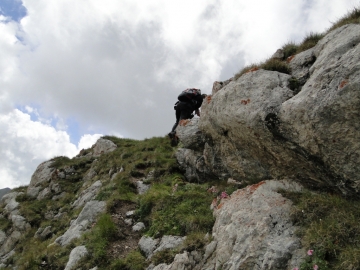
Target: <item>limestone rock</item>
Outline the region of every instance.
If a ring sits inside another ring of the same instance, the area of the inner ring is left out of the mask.
[[[143,222],[139,222],[135,224],[132,228],[132,230],[136,232],[144,230],[146,228],[144,223]]]
[[[37,238],[42,239],[40,240],[45,240],[52,237],[53,234],[51,228],[53,227],[49,226],[45,227],[47,228],[39,228],[35,234],[34,237]]]
[[[45,182],[50,182],[52,178],[56,176],[56,169],[51,167],[52,162],[54,161],[47,161],[40,164],[32,175],[30,183],[27,190],[27,195],[33,197],[37,197],[41,189],[39,185]]]
[[[144,253],[147,258],[150,258],[158,245],[160,241],[160,239],[154,239],[151,237],[146,236],[142,236],[142,237],[139,242],[139,246],[140,250]]]
[[[12,251],[15,246],[19,240],[20,240],[22,236],[21,232],[14,230],[7,238],[3,245],[0,248],[0,257],[1,257],[7,254]]]
[[[158,247],[154,250],[154,253],[167,249],[172,249],[181,245],[186,238],[187,237],[174,236],[168,235],[164,235],[161,239],[161,240]]]
[[[272,56],[271,58],[276,59],[282,60],[284,57],[284,51],[282,49],[278,49]]]
[[[82,191],[79,197],[72,205],[74,208],[78,208],[82,206],[89,201],[93,200],[96,197],[102,186],[102,184],[100,180],[98,180],[88,188],[86,190]]]
[[[87,231],[91,225],[96,219],[98,215],[106,210],[106,203],[102,201],[91,201],[87,202],[83,209],[76,220],[72,221],[70,226],[68,230],[61,236],[56,239],[55,242],[63,246],[65,246],[70,243],[73,239],[78,238],[81,236],[83,232]]]
[[[13,228],[18,231],[23,232],[28,230],[32,227],[31,226],[26,220],[23,216],[17,215],[12,215],[11,219],[13,224]]]
[[[201,269],[198,267],[198,263],[201,258],[200,252],[194,251],[190,253],[186,251],[181,254],[177,254],[174,259],[173,263],[169,265],[163,264],[158,265],[151,270],[190,270]]]
[[[64,270],[73,270],[77,263],[84,257],[88,255],[88,252],[85,246],[77,246],[79,247],[75,247],[71,252],[69,257],[69,261],[68,261]]]
[[[339,188],[345,194],[358,193],[360,189],[360,169],[358,165],[360,161],[360,139],[358,135],[360,130],[360,124],[359,120],[360,114],[360,25],[346,25],[331,32],[316,45],[314,52],[316,60],[310,69],[310,77],[302,88],[301,92],[293,98],[283,103],[279,111],[278,117],[282,135],[286,140],[290,141],[304,151],[303,157],[310,159],[317,166],[316,170],[322,173],[322,180],[328,185]]]
[[[292,75],[272,71],[260,70],[245,74],[235,81],[231,81],[201,106],[201,118],[178,128],[179,135],[185,146],[176,153],[176,157],[188,180],[201,182],[213,178],[227,179],[231,178],[246,185],[267,179],[291,177],[311,188],[329,188],[342,192],[346,195],[359,195],[360,189],[360,153],[359,121],[360,101],[360,25],[345,25],[326,35],[315,47],[296,56],[289,62],[294,71]],[[198,129],[204,138],[201,142],[196,140],[198,133],[195,122],[198,122]],[[292,84],[294,78],[299,85],[296,90]],[[187,143],[192,140],[196,142]]]
[[[5,231],[4,233],[1,229],[0,231],[0,246],[5,242],[7,237],[6,236]]]
[[[216,243],[216,247],[208,258],[204,269],[254,269],[255,266],[259,269],[293,269],[292,254],[295,250],[301,249],[301,245],[300,240],[294,234],[296,229],[293,225],[290,219],[290,211],[292,202],[279,194],[277,190],[282,189],[292,191],[301,191],[301,186],[290,180],[286,180],[278,181],[273,180],[262,182],[234,192],[229,198],[223,199],[215,211],[216,221],[213,228],[213,238]]]
[[[169,235],[165,235],[160,239],[154,239],[151,237],[144,236],[140,239],[139,243],[139,247],[141,251],[145,254],[147,258],[151,258],[152,257],[154,253],[168,249],[173,249],[180,246],[186,238],[187,237],[173,236]]]
[[[199,130],[199,128],[198,123],[200,118],[194,118],[192,119],[187,121],[186,124],[182,124],[178,126],[176,130],[176,134],[179,138],[182,143],[184,148],[195,150],[198,150],[203,148],[205,142],[203,132]]]
[[[21,192],[12,192],[3,196],[1,200],[1,204],[2,204],[6,205],[4,207],[5,213],[13,213],[14,211],[18,209],[19,205],[20,204],[16,201],[16,197],[19,195],[24,194]]]
[[[231,78],[227,80],[222,82],[218,81],[216,81],[213,83],[212,94],[213,95],[215,94],[225,86],[230,83],[233,79],[234,78]]]
[[[114,151],[117,147],[112,141],[106,139],[100,138],[93,146],[93,156],[100,156],[101,154],[110,152]]]
[[[144,182],[140,180],[138,181],[136,181],[136,185],[138,194],[144,194],[145,192],[149,190],[150,186],[151,185],[148,185],[144,184]]]

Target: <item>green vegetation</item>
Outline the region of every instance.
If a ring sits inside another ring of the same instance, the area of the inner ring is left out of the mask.
[[[336,22],[332,25],[332,26],[327,32],[327,33],[340,27],[347,24],[360,24],[360,7],[355,8],[351,11],[350,11]]]
[[[290,68],[287,62],[290,61],[290,57],[299,53],[307,50],[315,46],[325,35],[331,31],[344,25],[352,23],[355,24],[360,24],[360,8],[355,8],[349,12],[343,17],[333,24],[331,28],[324,33],[315,33],[311,32],[305,36],[305,38],[298,45],[294,42],[289,42],[282,46],[282,50],[284,54],[283,59],[273,59],[271,58],[263,62],[256,64],[252,64],[243,68],[239,72],[234,75],[234,79],[236,80],[246,73],[260,69],[268,70],[273,71],[277,71],[283,73],[290,74],[291,72]]]
[[[316,193],[306,192],[304,193],[285,193],[284,195],[292,200],[295,205],[293,209],[292,216],[294,223],[300,227],[297,233],[301,238],[306,249],[315,251],[312,255],[309,255],[301,266],[302,270],[312,269],[313,265],[317,264],[320,269],[360,269],[360,226],[359,222],[360,214],[360,201],[354,201],[345,199],[338,195],[323,193]]]

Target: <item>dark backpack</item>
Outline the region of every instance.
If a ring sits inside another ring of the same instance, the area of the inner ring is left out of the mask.
[[[190,88],[181,92],[179,96],[178,95],[178,100],[184,102],[188,102],[192,100],[195,96],[200,95],[201,95],[201,91],[200,89]]]

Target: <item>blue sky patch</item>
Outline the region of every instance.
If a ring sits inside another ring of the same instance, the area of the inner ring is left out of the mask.
[[[20,0],[0,0],[0,14],[4,16],[9,17],[13,20],[19,22],[22,18],[26,16],[27,12],[26,8],[23,5],[22,1]]]

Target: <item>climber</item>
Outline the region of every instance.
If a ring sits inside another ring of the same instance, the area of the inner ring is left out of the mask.
[[[183,91],[178,97],[178,101],[174,105],[176,120],[171,132],[168,135],[172,141],[171,142],[172,146],[176,146],[178,142],[176,135],[176,129],[178,125],[180,120],[187,119],[192,119],[194,116],[193,112],[200,117],[200,113],[199,108],[201,107],[203,100],[206,96],[206,94],[202,95],[200,89],[191,88]]]

